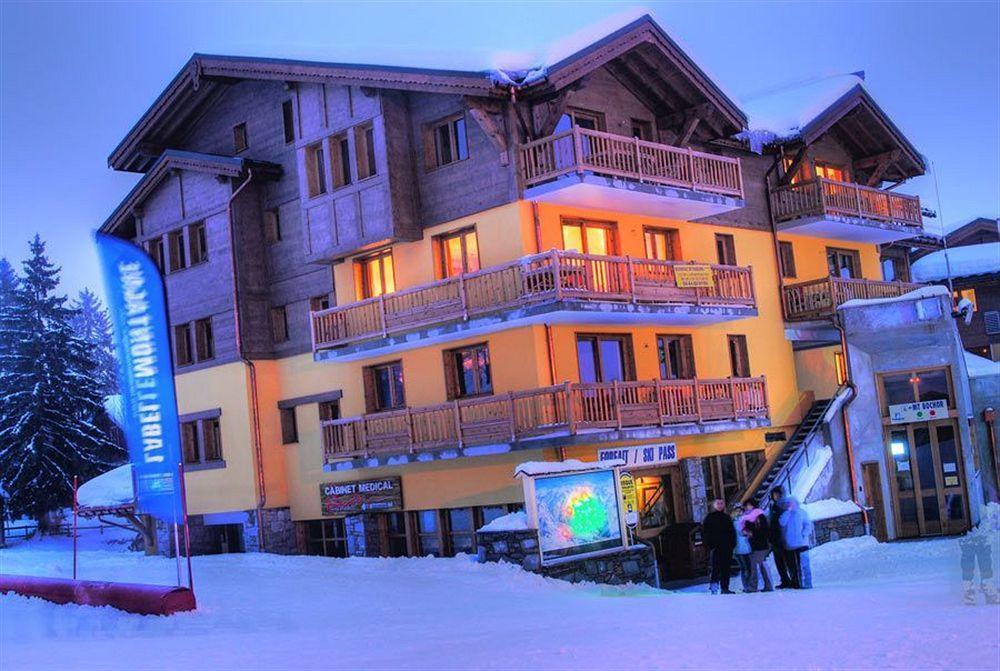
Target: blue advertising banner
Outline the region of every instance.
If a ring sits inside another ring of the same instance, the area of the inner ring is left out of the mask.
[[[123,403],[123,427],[133,468],[138,510],[165,521],[179,523],[182,519],[182,492],[178,469],[181,458],[179,427],[163,284],[157,267],[143,251],[127,241],[97,232],[95,236],[102,267],[110,315],[119,358],[119,378]]]

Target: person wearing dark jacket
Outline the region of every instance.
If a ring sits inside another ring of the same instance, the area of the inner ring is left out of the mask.
[[[788,571],[786,558],[787,554],[781,536],[781,527],[779,522],[781,514],[784,510],[782,503],[784,496],[783,488],[777,487],[770,492],[771,505],[768,512],[768,519],[769,539],[780,581],[776,588],[783,589],[792,586]]]
[[[713,594],[718,593],[720,585],[722,594],[733,594],[729,587],[730,572],[736,540],[736,534],[732,519],[725,511],[725,504],[723,500],[717,498],[712,505],[713,509],[705,518],[702,524],[703,540],[711,552],[711,567],[710,588]]]
[[[750,577],[747,592],[757,592],[759,577],[763,579],[763,592],[769,592],[774,590],[766,561],[770,548],[770,538],[768,516],[750,500],[744,506],[745,513],[742,518],[742,526],[743,532],[748,538],[751,551],[750,558]]]

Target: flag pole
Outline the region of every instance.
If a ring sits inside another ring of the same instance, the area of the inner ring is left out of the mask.
[[[188,587],[193,592],[193,576],[190,546],[188,515],[186,497],[186,490],[183,467],[183,461],[178,466],[182,508],[182,515],[184,528],[185,554],[187,559],[188,579]]]
[[[77,580],[77,566],[78,562],[77,558],[78,542],[78,476],[74,475],[73,482],[73,568],[73,579]]]

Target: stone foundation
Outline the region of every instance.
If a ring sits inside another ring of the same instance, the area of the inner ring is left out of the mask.
[[[655,587],[657,578],[657,569],[653,549],[644,545],[634,546],[624,551],[562,562],[554,565],[541,566],[537,530],[518,530],[514,531],[477,532],[478,556],[480,562],[507,562],[516,564],[528,571],[570,582],[591,582],[616,585],[641,582]]]
[[[814,530],[815,546],[845,538],[866,536],[863,514],[860,512],[814,521]]]
[[[361,557],[379,557],[382,553],[381,542],[377,520],[373,514],[363,514],[349,515],[344,518],[348,556]]]
[[[263,551],[279,554],[297,554],[304,545],[304,540],[299,538],[297,526],[292,522],[289,508],[274,508],[261,511],[262,528],[258,528],[258,515],[256,510],[239,511],[202,515],[189,515],[188,520],[191,555],[216,554],[224,551],[233,552],[261,552],[261,539],[263,535]],[[171,558],[175,556],[173,526],[157,520],[156,527],[157,553]],[[183,529],[181,527],[179,539],[182,549],[184,545]]]

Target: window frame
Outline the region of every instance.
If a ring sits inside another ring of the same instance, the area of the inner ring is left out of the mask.
[[[320,197],[328,193],[328,183],[327,174],[328,168],[325,153],[325,142],[321,141],[309,144],[304,148],[307,180],[307,195],[311,199]]]
[[[561,219],[560,233],[563,250],[596,256],[618,256],[618,242],[617,221],[607,221],[583,218],[572,218],[566,217]],[[591,228],[601,229],[606,232],[607,254],[590,252],[587,231]],[[581,250],[570,249],[567,245],[566,236],[567,227],[576,227],[580,228]]]
[[[187,225],[188,259],[188,267],[192,267],[203,263],[207,263],[209,259],[208,255],[207,234],[206,222],[203,220]]]
[[[442,351],[446,385],[446,394],[449,401],[466,398],[472,398],[492,395],[494,391],[493,371],[488,342],[481,342],[448,349]],[[467,353],[470,355],[473,368],[475,390],[462,392],[462,380],[461,367],[458,362],[458,357]],[[485,352],[488,387],[484,389],[481,385],[480,373],[481,369],[481,361],[480,352]]]
[[[439,119],[429,124],[425,131],[431,135],[425,146],[425,152],[430,152],[425,157],[426,166],[428,170],[434,170],[463,161],[469,158],[470,154],[468,135],[468,123],[464,110]],[[447,150],[450,155],[449,159],[445,160],[443,143],[447,141]],[[448,137],[442,138],[441,133],[443,129]],[[464,138],[464,142],[459,141],[460,133]],[[457,128],[461,124],[461,131]],[[462,151],[464,146],[464,156]]]
[[[166,234],[167,240],[168,264],[170,274],[177,272],[188,268],[188,260],[186,254],[186,243],[185,239],[184,228],[182,227],[171,231]]]
[[[360,258],[356,260],[360,273],[360,293],[362,300],[390,294],[395,292],[395,264],[391,247],[387,248]],[[371,266],[378,261],[379,271],[382,289],[381,293],[375,293],[371,281]],[[390,260],[388,276],[386,272],[385,262],[386,257]],[[391,281],[386,282],[387,278]]]
[[[434,236],[435,251],[438,258],[437,266],[438,279],[444,279],[478,271],[482,269],[480,249],[477,230],[475,226],[470,226]],[[462,272],[455,274],[451,273],[448,242],[457,238],[460,242]],[[468,241],[470,237],[475,241],[475,268],[470,268],[469,257],[469,246]]]
[[[296,405],[286,407],[279,407],[279,421],[282,444],[286,445],[298,443],[299,441],[296,411]]]
[[[177,368],[192,365],[196,362],[194,356],[194,351],[191,340],[191,323],[187,322],[172,326],[174,346],[174,363]]]
[[[715,233],[714,238],[718,264],[726,266],[738,266],[738,262],[735,245],[735,235],[727,233]]]
[[[232,129],[233,139],[234,155],[237,155],[245,151],[249,148],[249,140],[247,124],[246,121],[235,124]]]
[[[685,380],[697,378],[692,334],[670,333],[656,334],[655,340],[656,344],[659,374],[661,380]],[[668,377],[670,365],[669,359],[666,355],[671,341],[680,342],[680,369],[674,377]]]
[[[783,279],[793,279],[797,278],[797,272],[795,264],[794,251],[793,243],[789,241],[779,240],[778,245],[779,264],[781,273]]]
[[[623,360],[623,381],[636,381],[636,368],[632,334],[628,333],[575,333],[575,340],[579,381],[583,382],[582,370],[579,357],[579,346],[582,341],[593,341],[595,345],[591,351],[594,356],[594,370],[598,378],[603,378],[603,354],[600,347],[601,340],[616,340],[622,343],[621,353]],[[594,383],[607,383],[611,380],[597,379]]]
[[[198,470],[225,467],[224,453],[222,444],[221,411],[216,409],[180,416],[179,421],[183,463],[186,470]],[[195,459],[189,458],[193,449]]]
[[[310,297],[309,302],[310,312],[318,312],[332,308],[332,303],[330,293],[324,294]],[[321,304],[325,301],[325,306]]]
[[[402,409],[406,407],[405,376],[401,359],[397,359],[363,367],[363,378],[367,413],[371,414]],[[389,389],[390,405],[385,406],[381,404],[381,395],[378,388],[378,371],[388,368],[390,377],[390,385]],[[391,381],[395,379],[395,370],[398,366],[399,385],[402,398],[396,398],[396,384]]]
[[[674,228],[655,226],[643,226],[643,239],[646,258],[651,260],[674,261],[678,261],[682,260],[679,230]],[[672,258],[659,259],[655,254],[656,250],[655,244],[651,244],[655,239],[656,236],[662,236],[664,240],[664,249]]]
[[[378,176],[377,155],[375,149],[374,121],[369,121],[356,125],[353,129],[354,134],[355,162],[358,182]]]
[[[290,341],[290,331],[288,322],[287,305],[282,305],[278,306],[272,306],[270,310],[272,343],[277,344],[284,343]]]
[[[145,241],[145,248],[146,252],[158,269],[161,275],[166,273],[166,249],[163,236],[158,236]]]
[[[266,209],[263,214],[264,241],[266,245],[271,246],[276,244],[282,241],[281,220],[279,208],[275,208]]]
[[[216,352],[214,340],[214,329],[211,316],[192,321],[194,336],[194,355],[195,361],[199,363],[205,361],[210,360],[215,358]]]
[[[294,114],[294,101],[290,98],[283,101],[281,106],[282,116],[283,137],[285,145],[293,144],[296,139],[296,134]]]
[[[841,259],[850,258],[853,266],[853,272],[849,277],[852,279],[861,279],[863,275],[861,265],[861,256],[859,250],[846,248],[832,247],[828,246],[825,248],[828,276],[831,277],[845,277],[840,274],[834,274],[831,265],[831,261],[836,259],[839,268]]]
[[[730,364],[731,377],[738,378],[747,378],[752,377],[749,355],[748,341],[745,334],[727,334],[727,352]],[[736,346],[735,352],[734,345]]]
[[[351,185],[354,181],[352,170],[351,150],[348,132],[344,131],[333,135],[326,139],[330,166],[332,190],[337,190]]]

